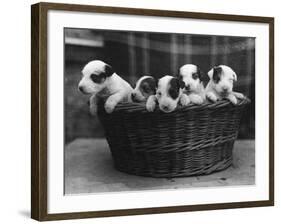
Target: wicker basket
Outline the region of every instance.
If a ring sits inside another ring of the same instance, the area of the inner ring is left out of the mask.
[[[130,103],[119,104],[112,114],[106,114],[101,104],[99,106],[98,116],[103,125],[113,158],[115,167],[120,171],[136,175],[156,177],[172,177],[208,174],[212,172],[222,170],[228,167],[232,164],[232,149],[238,133],[240,120],[243,110],[250,100],[245,99],[235,106],[224,100],[213,104],[209,103],[198,106],[194,105],[190,106],[177,108],[175,111],[167,114],[162,112],[158,109],[152,113],[146,111],[144,104]]]

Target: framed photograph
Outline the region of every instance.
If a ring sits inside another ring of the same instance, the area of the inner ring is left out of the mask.
[[[31,73],[32,79],[32,190],[31,217],[39,221],[67,219],[146,214],[266,206],[274,206],[274,18],[264,17],[126,8],[48,3],[39,3],[31,6],[32,25]]]

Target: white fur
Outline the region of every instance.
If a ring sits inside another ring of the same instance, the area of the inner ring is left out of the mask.
[[[151,112],[154,111],[156,106],[156,102],[158,102],[160,110],[161,110],[166,113],[167,113],[171,112],[175,110],[178,104],[181,100],[182,95],[183,91],[181,88],[179,91],[179,97],[178,95],[177,99],[172,99],[168,94],[168,89],[170,80],[175,77],[166,75],[160,79],[159,79],[157,88],[156,93],[156,95],[151,95],[148,99],[146,103],[146,106],[147,110]]]
[[[184,91],[184,95],[185,94],[188,96],[190,103],[198,104],[202,104],[204,102],[205,98],[205,92],[203,84],[199,79],[194,80],[192,77],[192,74],[197,72],[198,70],[197,66],[192,64],[185,64],[187,65],[183,65],[179,70],[179,74],[184,82],[186,86],[190,85],[190,91],[188,92]]]
[[[157,100],[156,95],[153,95],[149,96],[146,103],[146,107],[147,111],[152,112],[155,110],[156,106],[157,102],[156,104]]]
[[[206,92],[206,96],[210,101],[215,102],[222,99],[228,99],[231,103],[236,104],[238,103],[237,98],[239,99],[243,99],[244,95],[240,93],[236,92],[233,92],[233,82],[237,80],[237,76],[235,72],[229,67],[225,65],[220,65],[218,66],[222,68],[222,74],[219,82],[215,83],[213,80],[213,69],[211,69],[208,73],[210,80],[206,87],[205,92]]]
[[[97,104],[100,99],[106,100],[104,106],[107,113],[112,113],[118,103],[124,101],[130,101],[130,96],[132,88],[128,82],[127,82],[115,73],[108,77],[103,82],[99,84],[92,81],[90,77],[92,73],[99,74],[103,72],[107,63],[98,60],[94,60],[85,65],[82,71],[82,78],[79,84],[79,88],[83,88],[83,94],[91,94],[90,101],[90,111],[94,116],[97,111]]]

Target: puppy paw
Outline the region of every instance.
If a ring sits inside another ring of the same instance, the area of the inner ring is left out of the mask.
[[[90,105],[90,106],[89,110],[91,115],[95,116],[97,113],[97,106],[95,105]]]
[[[192,103],[197,104],[198,105],[203,104],[204,100],[203,99],[200,95],[194,94],[190,95],[191,104]]]
[[[235,92],[234,94],[236,98],[241,99],[241,100],[246,98],[245,97],[242,93]]]
[[[210,92],[206,93],[207,100],[208,99],[213,102],[215,102],[219,99],[215,96],[215,94],[211,92]]]
[[[146,105],[146,107],[147,111],[152,112],[154,111],[156,107],[156,103],[154,102],[149,102],[151,103],[147,102]]]
[[[186,94],[182,94],[180,98],[180,103],[182,106],[186,106],[190,103],[190,99]]]
[[[97,105],[95,100],[93,99],[95,98],[90,98],[87,102],[87,103],[89,107],[89,111],[91,115],[95,116],[97,113]]]
[[[236,105],[238,103],[237,98],[233,95],[232,94],[227,97],[227,98],[232,104]]]
[[[105,104],[104,107],[106,112],[110,114],[111,113],[114,111],[116,104],[116,103],[109,99],[108,99]]]
[[[146,110],[150,112],[153,112],[155,110],[156,106],[156,102],[154,98],[153,97],[149,97],[146,103]]]

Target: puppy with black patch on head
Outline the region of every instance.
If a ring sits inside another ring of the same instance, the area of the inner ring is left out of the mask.
[[[107,113],[112,113],[116,105],[120,102],[126,102],[130,101],[130,96],[133,89],[128,82],[123,79],[114,72],[111,66],[102,61],[98,60],[94,60],[86,64],[82,71],[82,78],[79,83],[78,88],[83,94],[87,94],[91,95],[89,102],[90,104],[90,111],[92,115],[95,115],[97,111],[97,104],[100,99],[103,99],[105,102],[104,106]]]
[[[142,76],[137,82],[135,87],[131,94],[131,98],[133,102],[143,102],[147,100],[149,96],[154,95],[155,95],[156,91],[156,80],[151,76]]]
[[[156,95],[151,95],[148,99],[146,103],[146,109],[150,112],[154,111],[158,101],[159,107],[159,109],[164,112],[167,113],[171,112],[175,110],[179,102],[183,103],[185,105],[189,104],[187,95],[183,94],[183,89],[185,85],[183,81],[178,78],[171,76],[166,75],[160,79],[159,80],[157,84]]]
[[[242,99],[246,97],[241,93],[235,92],[233,90],[233,85],[234,81],[237,81],[237,76],[235,72],[229,67],[225,65],[219,65],[211,69],[208,73],[210,80],[205,89],[207,99],[208,99],[213,102],[215,102],[222,99],[227,99],[233,104],[237,104],[237,99]]]
[[[189,97],[191,103],[198,104],[198,105],[203,103],[205,99],[205,91],[204,86],[202,82],[202,74],[200,70],[197,65],[191,64],[186,64],[179,68],[179,78],[185,83],[185,87],[183,92]]]

